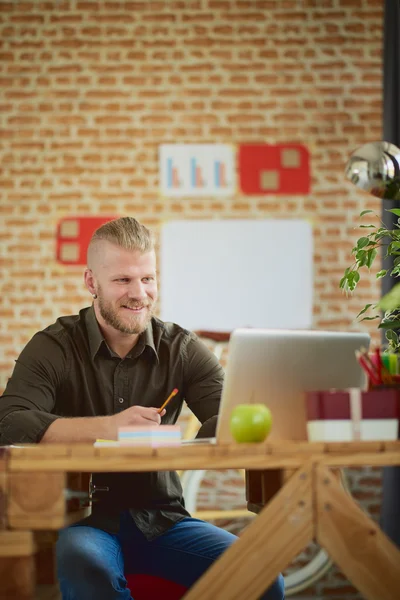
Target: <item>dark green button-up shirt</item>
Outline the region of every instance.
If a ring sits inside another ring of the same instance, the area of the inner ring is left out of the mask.
[[[80,310],[79,315],[60,318],[52,325],[34,335],[17,359],[14,371],[0,400],[0,444],[27,443],[39,442],[50,424],[59,417],[88,417],[112,415],[134,405],[159,408],[173,389],[178,387],[179,393],[170,402],[161,423],[173,424],[177,421],[184,401],[202,423],[215,424],[223,384],[223,370],[215,357],[196,335],[172,323],[166,323],[154,318],[129,354],[123,360],[109,348],[98,325],[93,307]],[[179,478],[175,472],[150,472],[146,473],[93,473],[93,484],[109,488],[109,492],[98,492],[91,515],[84,522],[111,532],[118,532],[120,511],[129,509],[136,524],[148,539],[152,539],[186,516]]]

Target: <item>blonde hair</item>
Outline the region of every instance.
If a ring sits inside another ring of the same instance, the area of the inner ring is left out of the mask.
[[[125,249],[144,253],[149,252],[155,249],[155,242],[152,232],[132,217],[123,217],[108,222],[104,224],[95,231],[91,239],[89,246],[93,246],[94,242],[105,240]]]

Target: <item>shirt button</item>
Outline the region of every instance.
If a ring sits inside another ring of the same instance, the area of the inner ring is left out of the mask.
[[[124,403],[124,398],[120,397],[119,396],[118,401],[120,404]]]

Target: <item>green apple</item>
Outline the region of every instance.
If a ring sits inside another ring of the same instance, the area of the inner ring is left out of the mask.
[[[231,433],[236,442],[243,443],[261,442],[265,440],[271,430],[272,422],[272,417],[271,412],[267,406],[263,404],[240,404],[233,409],[230,420],[230,427]]]

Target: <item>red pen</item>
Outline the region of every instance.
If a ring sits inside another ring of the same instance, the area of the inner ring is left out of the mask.
[[[376,368],[378,372],[379,382],[381,384],[383,383],[382,376],[382,361],[381,357],[380,350],[379,346],[377,346],[375,351],[376,363]]]
[[[375,385],[379,385],[379,379],[376,373],[370,365],[360,351],[356,350],[356,357],[360,365],[364,371],[367,375],[369,379],[370,384]]]

